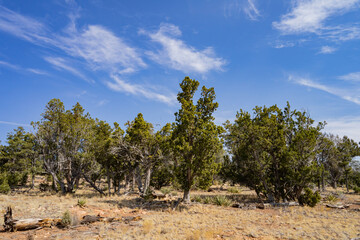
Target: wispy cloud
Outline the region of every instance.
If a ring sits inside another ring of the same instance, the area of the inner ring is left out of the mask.
[[[344,136],[348,136],[349,138],[353,139],[358,142],[360,142],[360,127],[359,129],[360,116],[346,116],[348,117],[335,118],[326,120],[327,124],[325,127],[324,131],[332,133],[340,136],[340,137]]]
[[[360,82],[360,72],[352,72],[354,73],[350,73],[346,75],[341,76],[337,77],[342,80],[356,82]]]
[[[20,66],[7,62],[3,61],[0,60],[0,66],[4,66],[4,67],[12,69],[17,71],[24,72],[28,72],[39,75],[48,75],[47,72],[38,69],[28,68],[24,68]]]
[[[176,95],[174,94],[169,94],[167,95],[159,93],[153,91],[148,88],[146,88],[142,85],[136,84],[132,84],[125,81],[118,76],[116,75],[112,75],[113,82],[108,81],[107,83],[106,83],[109,88],[115,91],[141,96],[146,98],[149,99],[165,103],[169,105],[173,105],[176,101]]]
[[[3,61],[0,60],[0,65],[5,67],[8,68],[15,69],[16,70],[20,68],[16,65]]]
[[[45,57],[44,59],[51,64],[57,68],[63,70],[65,70],[80,78],[81,78],[86,81],[92,83],[94,83],[94,81],[88,78],[81,72],[75,68],[67,64],[67,62],[65,59],[58,57]]]
[[[343,99],[354,103],[360,105],[360,100],[359,89],[349,88],[349,89],[334,87],[329,86],[319,83],[307,78],[297,77],[299,76],[289,75],[289,80],[296,83],[297,84],[308,87],[320,90],[339,97]]]
[[[15,36],[31,42],[38,44],[51,43],[54,41],[50,38],[48,38],[48,31],[44,24],[30,17],[24,16],[8,9],[4,7],[0,6],[0,30],[7,32]]]
[[[13,122],[4,121],[0,121],[0,124],[12,125],[16,126],[31,127],[31,125],[30,124],[26,124]]]
[[[340,26],[327,26],[326,21],[332,17],[344,14],[360,7],[360,0],[295,0],[292,8],[290,12],[282,16],[280,21],[276,22],[273,22],[273,26],[284,34],[314,33],[322,37],[338,41],[343,41],[360,38],[360,27],[355,23],[349,23],[348,25]]]
[[[337,49],[333,47],[329,46],[322,46],[322,47],[319,52],[321,54],[329,54],[334,53]]]
[[[198,50],[193,47],[188,45],[179,38],[182,34],[179,28],[172,24],[162,24],[157,32],[147,32],[141,29],[140,33],[148,35],[152,41],[161,44],[162,48],[156,52],[148,51],[147,54],[152,60],[160,64],[176,70],[182,71],[186,73],[196,73],[205,74],[212,70],[221,70],[225,64],[225,60],[216,56],[213,48],[209,47],[203,50]]]
[[[258,18],[261,16],[260,12],[256,6],[256,0],[247,0],[247,5],[245,5],[244,9],[243,9],[245,13],[249,18],[250,19],[254,21],[259,19]]]
[[[31,68],[27,68],[26,70],[32,73],[39,75],[47,75],[49,74],[45,71],[37,69]]]
[[[246,17],[253,21],[254,21],[258,20],[261,15],[259,10],[257,6],[257,0],[231,0],[226,2],[224,5],[224,16],[227,17],[231,17],[236,16],[241,14],[245,14]]]
[[[109,70],[109,71],[117,73],[130,73],[134,72],[140,68],[146,67],[146,65],[135,48],[125,43],[125,41],[104,27],[96,25],[91,25],[82,31],[79,31],[72,29],[68,36],[59,37],[62,44],[59,44],[59,47],[69,54],[75,57],[79,57],[87,61],[91,65],[94,70],[101,69]]]
[[[94,73],[100,71],[104,72],[113,80],[106,83],[106,86],[113,90],[134,95],[143,97],[168,104],[172,104],[177,101],[175,94],[162,94],[150,86],[138,83],[134,84],[123,80],[129,76],[147,67],[147,65],[142,58],[140,50],[132,46],[124,39],[118,36],[110,30],[100,25],[90,25],[79,28],[76,23],[80,10],[74,1],[68,0],[67,4],[74,9],[69,15],[70,22],[61,32],[55,33],[48,29],[46,25],[40,21],[27,17],[0,6],[0,31],[4,31],[15,36],[40,46],[60,50],[62,56],[67,57],[49,56],[43,59],[59,70],[65,70],[77,77],[85,80],[91,83],[95,81],[87,77],[89,69]],[[163,24],[157,32],[149,32],[143,31],[141,32],[149,36],[151,40],[161,44],[162,48],[156,52],[146,52],[149,57],[158,63],[187,73],[196,73],[205,74],[212,70],[221,70],[225,64],[225,60],[216,56],[212,48],[210,47],[200,51],[180,40],[181,32],[177,26],[169,24]],[[46,74],[42,70],[28,68],[27,71],[37,74]],[[10,67],[14,67],[5,62],[0,62],[0,64]]]
[[[90,25],[81,30],[77,30],[75,21],[79,17],[77,12],[70,14],[70,25],[60,34],[56,34],[47,29],[46,25],[32,18],[27,17],[0,6],[0,30],[7,32],[15,36],[38,45],[60,49],[70,56],[84,60],[94,70],[105,70],[114,73],[130,73],[134,72],[140,68],[146,67],[146,65],[135,48],[126,43],[123,39],[117,36],[112,32],[102,26],[96,25]],[[64,64],[57,61],[58,65],[64,69],[72,72],[79,77],[83,78],[82,74],[76,73],[68,67],[64,67]]]

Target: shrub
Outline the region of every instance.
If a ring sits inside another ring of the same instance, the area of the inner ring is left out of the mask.
[[[336,196],[332,194],[327,196],[324,198],[324,201],[333,203],[338,201],[339,200],[337,196],[336,198]]]
[[[353,189],[356,194],[360,193],[360,187],[356,186],[354,186]]]
[[[86,205],[86,200],[82,199],[78,199],[78,201],[77,205],[82,208],[84,208]]]
[[[229,206],[233,204],[232,200],[231,200],[225,196],[219,195],[215,196],[212,200],[213,200],[213,204],[220,206]]]
[[[317,190],[315,193],[309,188],[305,188],[305,193],[300,196],[298,200],[301,205],[307,205],[311,207],[317,206],[316,205],[319,201],[320,203],[321,198],[320,194]]]
[[[4,180],[0,186],[0,193],[2,193],[6,194],[10,192],[11,190],[11,189],[7,181],[8,180]]]
[[[212,198],[210,197],[207,197],[203,198],[202,202],[205,204],[209,204],[212,203]]]
[[[228,188],[227,191],[231,193],[240,193],[240,190],[239,189],[235,187],[230,187],[232,188]]]
[[[190,198],[193,198],[191,199],[193,202],[197,202],[202,203],[203,200],[201,196],[196,195]]]
[[[72,221],[71,215],[69,211],[67,211],[69,210],[65,211],[62,217],[61,224],[62,222],[62,225],[66,227],[71,225]]]
[[[173,191],[171,187],[163,187],[163,189],[162,187],[160,191],[163,192],[161,193],[168,195],[166,194],[171,194]]]

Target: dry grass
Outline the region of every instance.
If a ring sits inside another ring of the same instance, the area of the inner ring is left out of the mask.
[[[59,196],[42,193],[17,194],[13,195],[0,195],[0,209],[5,209],[7,205],[12,205],[14,209],[14,218],[18,219],[35,217],[40,218],[61,218],[62,214],[68,210],[73,217],[72,221],[76,222],[87,214],[115,217],[128,216],[141,216],[143,220],[127,224],[122,222],[108,223],[96,223],[83,226],[72,226],[68,229],[49,229],[33,230],[25,232],[7,233],[0,233],[0,239],[27,239],[30,234],[33,239],[341,239],[348,239],[360,237],[360,212],[353,209],[360,207],[360,195],[341,193],[341,202],[353,204],[351,209],[341,210],[330,209],[321,204],[315,208],[303,207],[292,207],[260,210],[262,209],[246,210],[208,204],[194,203],[180,208],[181,211],[170,211],[171,205],[157,200],[152,203],[144,202],[135,195],[131,196],[121,196],[101,197],[90,190],[85,189],[74,195]],[[214,192],[192,192],[193,196],[211,196],[224,195],[236,202],[254,202],[256,198],[253,192],[242,187],[239,194],[230,193],[225,189],[221,191],[215,188]],[[78,199],[86,199],[86,205],[82,208],[78,206]],[[0,224],[3,224],[3,219],[0,219]]]

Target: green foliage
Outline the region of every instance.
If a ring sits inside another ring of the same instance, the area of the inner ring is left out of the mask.
[[[227,207],[232,205],[233,203],[233,201],[226,196],[222,195],[210,196],[203,197],[197,195],[195,196],[191,197],[192,201],[201,203],[206,204],[210,204]]]
[[[339,199],[335,194],[330,194],[324,198],[323,201],[324,201],[328,202],[333,203],[337,202]]]
[[[77,207],[78,206],[82,208],[84,208],[86,205],[86,200],[84,199],[78,199]]]
[[[232,200],[225,196],[221,195],[214,196],[212,200],[213,204],[220,206],[225,206],[227,207],[233,204]]]
[[[28,176],[30,174],[33,176],[40,171],[40,163],[38,159],[38,154],[34,135],[26,132],[22,127],[20,127],[16,129],[15,128],[14,132],[8,134],[7,139],[7,146],[2,146],[0,149],[0,172],[6,173],[7,180],[7,184],[12,188],[20,185],[25,186],[27,182]]]
[[[233,193],[240,193],[241,191],[237,188],[235,187],[231,187],[227,189],[228,192]]]
[[[259,196],[263,194],[271,201],[290,200],[294,200],[299,197],[303,189],[313,182],[317,173],[317,165],[315,161],[317,141],[320,135],[320,131],[324,125],[320,123],[318,126],[313,126],[314,121],[310,118],[306,112],[302,112],[295,110],[291,111],[289,102],[283,111],[275,105],[270,107],[255,107],[253,117],[249,113],[242,110],[238,113],[234,124],[227,123],[226,143],[232,155],[232,160],[231,164],[235,174],[235,182],[244,183],[252,189],[254,189]]]
[[[360,187],[356,186],[353,187],[354,193],[359,194],[360,192]]]
[[[300,194],[299,200],[298,198],[300,204],[303,205],[307,205],[311,207],[317,206],[315,205],[320,202],[321,198],[320,194],[317,190],[315,193],[309,188],[306,188],[304,189],[305,193],[301,195]]]
[[[172,193],[174,191],[172,187],[162,187],[160,190],[162,193],[167,195]]]
[[[11,189],[8,183],[7,175],[5,173],[1,173],[3,174],[0,174],[0,193],[2,193],[6,194],[10,192],[11,190]]]
[[[190,201],[190,191],[196,181],[199,187],[206,188],[211,184],[214,174],[218,168],[218,164],[215,162],[216,156],[222,146],[219,136],[222,132],[222,128],[215,125],[214,122],[213,112],[217,109],[218,104],[215,100],[215,92],[213,88],[202,87],[201,96],[195,106],[193,99],[199,85],[198,81],[185,77],[180,86],[182,91],[178,93],[177,98],[181,105],[181,109],[175,114],[176,120],[172,136],[173,142],[173,147],[176,160],[175,165],[175,175],[177,180],[184,192],[184,201]]]
[[[70,226],[72,223],[72,218],[70,213],[69,210],[66,210],[63,214],[61,221],[62,225],[66,227]]]
[[[198,195],[193,196],[191,197],[191,201],[201,203],[203,202],[203,198],[200,196]]]

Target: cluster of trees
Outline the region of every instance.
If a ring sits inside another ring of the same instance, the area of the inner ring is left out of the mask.
[[[225,137],[226,145],[230,152],[231,158],[226,158],[220,175],[225,179],[237,183],[244,184],[255,190],[259,196],[263,195],[271,201],[290,200],[298,200],[302,199],[304,191],[313,193],[307,189],[313,185],[317,185],[319,190],[324,190],[327,181],[336,189],[338,183],[345,183],[348,192],[350,187],[350,182],[357,187],[356,179],[357,171],[350,166],[354,157],[360,155],[360,149],[358,144],[346,136],[342,138],[321,132],[325,124],[320,122],[316,125],[306,112],[291,110],[289,102],[283,111],[275,105],[270,107],[255,107],[253,114],[243,111],[238,112],[234,123],[227,122],[225,126],[227,133]]]
[[[65,193],[75,192],[82,178],[100,194],[118,194],[122,186],[128,190],[137,188],[142,195],[147,195],[151,187],[158,188],[168,185],[176,186],[184,192],[184,201],[190,201],[190,190],[195,187],[206,189],[213,183],[214,178],[246,185],[255,190],[259,197],[266,197],[271,201],[292,200],[301,199],[303,192],[313,185],[317,185],[322,190],[328,182],[334,187],[343,182],[348,189],[352,186],[360,186],[360,175],[359,166],[354,165],[353,159],[360,151],[357,143],[346,137],[341,138],[332,135],[321,133],[324,123],[314,125],[314,121],[306,113],[291,109],[289,104],[282,110],[276,106],[266,107],[256,107],[253,114],[240,110],[234,123],[226,122],[223,127],[215,125],[213,114],[218,107],[214,89],[202,87],[200,96],[196,102],[194,97],[200,83],[187,77],[180,84],[181,89],[177,98],[181,107],[175,114],[175,122],[167,124],[155,133],[153,125],[145,120],[140,112],[134,120],[125,124],[125,131],[116,122],[112,126],[105,122],[91,117],[78,102],[72,109],[66,110],[63,103],[58,99],[52,99],[47,105],[40,121],[31,123],[35,133],[29,133],[20,127],[8,135],[6,145],[0,145],[0,192],[8,192],[14,187],[25,184],[31,179],[30,187],[34,188],[34,176],[42,174],[51,179],[53,189]],[[103,179],[108,183],[106,188],[98,183]]]

